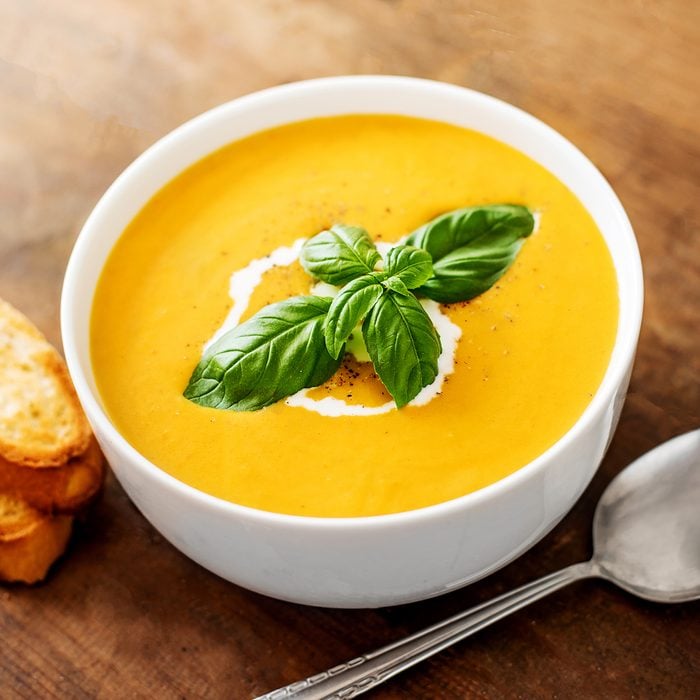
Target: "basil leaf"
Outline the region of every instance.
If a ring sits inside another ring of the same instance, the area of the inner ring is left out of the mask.
[[[382,279],[382,285],[387,289],[395,292],[398,294],[405,296],[410,296],[411,293],[403,281],[397,276],[392,276],[387,278]]]
[[[386,255],[384,272],[389,276],[396,276],[403,282],[408,289],[413,289],[421,286],[431,277],[433,270],[431,255],[425,249],[407,245],[398,245],[391,248]]]
[[[323,337],[323,323],[333,299],[313,296],[297,296],[265,307],[247,321],[228,332],[209,348],[195,370],[184,393],[185,397],[202,406],[240,411],[251,411],[260,409],[307,387],[317,386],[327,380],[338,369],[339,361],[328,354]]]
[[[452,211],[439,216],[420,227],[409,236],[406,243],[427,250],[431,255],[434,262],[457,249],[467,245],[479,245],[495,237],[505,242],[529,236],[534,226],[534,219],[529,209],[520,205],[501,204],[470,207]]]
[[[534,227],[534,218],[526,207],[518,205],[493,205],[460,209],[440,216],[413,232],[407,240],[409,244],[424,248],[433,258],[433,275],[416,292],[438,301],[445,303],[468,300],[486,291],[501,277],[516,257],[525,237],[530,235]]]
[[[431,320],[417,299],[411,294],[403,296],[389,291],[380,297],[365,318],[362,329],[367,349],[377,373],[399,408],[411,401],[423,388],[433,382],[438,372],[438,360],[441,350],[440,340]]]
[[[327,315],[324,325],[324,332],[326,347],[331,356],[335,358],[339,356],[344,345],[356,326],[367,314],[384,292],[384,288],[379,281],[378,275],[368,274],[353,280],[343,287],[339,294],[334,298]]]
[[[475,247],[465,247],[448,254],[434,265],[434,276],[423,285],[416,292],[442,303],[450,303],[469,300],[488,290],[498,281],[513,262],[522,245],[522,239],[509,243],[497,243]]]
[[[332,226],[330,230],[323,231],[305,242],[300,252],[300,261],[305,271],[312,276],[336,286],[341,286],[355,278],[372,272],[381,258],[366,230],[358,227],[339,225]]]

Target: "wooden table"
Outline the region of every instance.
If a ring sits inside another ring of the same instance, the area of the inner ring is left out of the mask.
[[[80,225],[107,185],[147,145],[186,119],[214,105],[259,88],[312,76],[353,73],[395,73],[435,78],[483,90],[526,109],[558,129],[592,158],[619,194],[635,226],[645,266],[646,312],[629,397],[614,442],[594,482],[566,519],[528,554],[488,579],[442,598],[408,606],[370,611],[315,610],[264,598],[231,585],[195,565],[163,540],[138,513],[112,478],[104,497],[80,527],[68,554],[42,586],[0,588],[0,697],[247,698],[330,666],[589,555],[592,511],[604,487],[623,466],[655,444],[700,424],[700,282],[700,4],[686,0],[613,3],[586,0],[513,3],[499,0],[474,2],[220,0],[216,2],[3,0],[0,13],[0,294],[29,314],[55,343],[59,343],[58,304],[64,266]],[[500,623],[396,679],[375,693],[375,698],[697,698],[700,693],[700,609],[697,604],[666,606],[641,602],[603,582],[580,583]]]

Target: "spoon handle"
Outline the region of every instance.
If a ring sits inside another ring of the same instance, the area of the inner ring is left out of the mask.
[[[303,680],[295,682],[261,696],[255,700],[344,700],[355,697],[369,690],[393,676],[491,624],[558,589],[578,580],[598,575],[597,566],[591,561],[570,566],[454,616],[403,639]]]

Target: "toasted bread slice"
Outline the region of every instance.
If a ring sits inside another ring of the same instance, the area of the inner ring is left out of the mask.
[[[102,485],[104,474],[104,459],[95,439],[93,438],[84,454],[73,458],[61,467],[44,468],[38,469],[19,465],[0,458],[0,492],[23,500],[33,507],[41,511],[51,513],[74,513],[89,502],[98,492]]]
[[[36,583],[45,577],[51,565],[64,551],[71,533],[73,517],[63,515],[52,517],[41,513],[23,501],[4,494],[0,494],[0,581],[19,581],[27,583]]]
[[[65,464],[71,458],[86,451],[91,432],[76,395],[63,360],[57,352],[26,317],[7,303],[0,299],[0,457],[19,465],[38,467],[53,467]]]

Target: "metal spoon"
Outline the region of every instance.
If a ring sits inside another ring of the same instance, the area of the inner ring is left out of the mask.
[[[597,577],[609,580],[629,592],[647,600],[666,603],[688,601],[700,598],[700,429],[674,438],[642,456],[620,473],[609,485],[598,504],[593,523],[594,554],[590,561],[570,566],[464,612],[401,640],[306,679],[267,693],[256,700],[344,700],[368,691],[389,678],[510,614],[562,587],[584,578]]]

